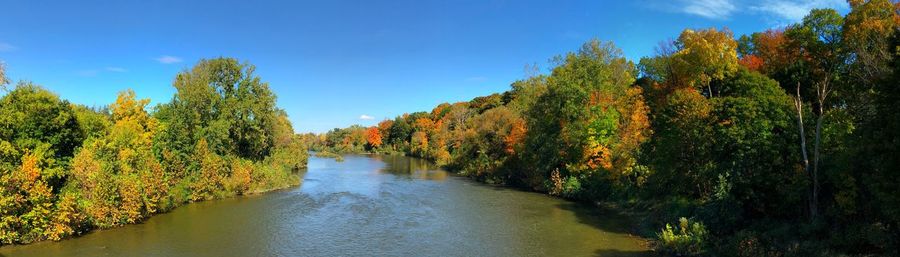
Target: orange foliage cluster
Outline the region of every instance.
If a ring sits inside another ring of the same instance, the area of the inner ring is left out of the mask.
[[[525,138],[527,131],[525,120],[521,119],[517,119],[517,120],[513,122],[509,134],[504,138],[505,150],[508,154],[512,155],[516,153],[516,148],[521,146]]]
[[[763,60],[757,56],[755,55],[745,55],[737,62],[741,65],[749,69],[754,71],[758,71],[762,68],[763,64]]]
[[[768,72],[767,67],[779,67],[791,61],[791,58],[795,58],[797,56],[792,56],[785,52],[786,50],[784,47],[787,41],[783,30],[777,29],[771,29],[764,32],[756,34],[753,42],[757,53],[755,56],[759,58],[761,63],[758,68],[753,70]]]
[[[369,127],[366,131],[366,138],[367,142],[371,147],[376,148],[380,147],[382,144],[382,136],[380,130],[379,132],[379,127],[378,127],[372,126],[374,127]]]

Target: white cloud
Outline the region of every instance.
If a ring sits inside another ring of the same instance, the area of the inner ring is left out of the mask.
[[[373,116],[369,116],[369,115],[364,114],[359,116],[359,119],[364,120],[374,120],[374,117]]]
[[[8,52],[16,50],[18,48],[8,43],[2,42],[0,42],[0,52]]]
[[[758,4],[750,7],[750,10],[763,13],[770,16],[780,22],[795,22],[799,21],[808,14],[811,9],[818,8],[830,8],[840,10],[848,8],[848,6],[845,0],[764,0]]]
[[[164,64],[170,64],[175,63],[182,62],[182,59],[178,57],[166,55],[154,59],[157,61]]]
[[[115,72],[127,72],[127,70],[123,68],[119,67],[106,67],[105,69],[106,71]]]
[[[679,0],[666,3],[660,3],[651,1],[647,3],[654,8],[673,12],[677,12],[718,20],[728,19],[735,14],[742,13],[760,15],[771,22],[779,24],[785,24],[799,21],[808,14],[811,9],[818,8],[832,8],[840,11],[848,9],[849,7],[845,0]]]
[[[731,14],[737,10],[735,5],[732,0],[682,0],[681,3],[686,5],[681,7],[680,11],[684,13],[695,15],[711,19],[725,19],[729,18]]]

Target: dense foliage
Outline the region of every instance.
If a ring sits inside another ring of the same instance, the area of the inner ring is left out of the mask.
[[[153,214],[167,211],[184,203],[263,191],[297,184],[299,179],[293,172],[306,165],[307,152],[299,136],[295,135],[285,113],[276,107],[274,93],[253,72],[253,66],[227,57],[200,61],[193,69],[179,73],[175,81],[176,93],[171,102],[157,106],[154,111],[148,111],[149,99],[138,99],[132,90],[121,92],[114,104],[98,109],[72,104],[41,87],[27,82],[21,82],[0,98],[0,244],[21,244],[48,239],[55,240],[79,234],[94,228],[105,228],[139,222]]]
[[[577,200],[617,202],[646,212],[647,236],[658,235],[660,251],[680,255],[747,256],[900,255],[900,106],[900,3],[887,0],[850,0],[851,11],[845,17],[830,9],[815,9],[800,23],[736,38],[726,29],[685,30],[675,41],[661,43],[656,55],[642,58],[637,65],[629,62],[613,44],[591,40],[578,51],[557,57],[549,75],[537,75],[514,83],[509,91],[463,102],[440,104],[431,111],[405,114],[368,128],[360,126],[333,130],[323,135],[303,135],[312,148],[341,152],[399,153],[426,158],[481,181],[517,186]]]

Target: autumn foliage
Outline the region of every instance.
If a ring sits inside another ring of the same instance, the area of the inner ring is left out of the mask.
[[[475,98],[467,102],[443,103],[426,112],[407,113],[377,124],[384,143],[372,152],[398,153],[425,158],[480,181],[517,186],[558,196],[595,203],[603,201],[649,209],[645,224],[661,227],[659,251],[677,255],[748,256],[897,255],[900,251],[897,237],[900,225],[897,171],[897,114],[900,31],[900,3],[885,0],[849,1],[851,11],[844,16],[831,9],[814,9],[799,23],[735,38],[728,28],[686,29],[675,39],[661,43],[654,56],[643,57],[635,66],[611,43],[590,41],[576,51],[555,58],[549,74],[540,74],[512,83],[510,91]],[[364,151],[330,142],[358,142],[354,134],[367,129],[355,126],[331,131],[313,148]],[[664,227],[675,220],[683,221],[680,230]],[[368,144],[366,139],[351,146]]]
[[[372,127],[366,129],[366,140],[368,144],[371,148],[377,148],[381,146],[383,142],[382,143],[382,138],[381,133],[378,127]]]
[[[231,79],[222,77],[240,70],[252,73],[252,67],[237,65],[237,60],[222,58],[200,62],[195,70],[180,73],[175,86],[181,89],[173,101],[149,113],[149,99],[139,99],[132,90],[123,91],[107,108],[93,109],[68,103],[41,87],[22,82],[0,99],[0,195],[0,244],[20,244],[49,239],[58,240],[83,233],[94,228],[106,228],[141,222],[152,215],[170,210],[184,203],[263,191],[295,184],[299,181],[292,173],[305,165],[306,151],[283,112],[274,107],[274,95],[257,79],[240,83],[227,91],[236,93],[217,99],[210,93],[227,84],[210,81]],[[225,111],[231,114],[253,113],[255,119],[232,121],[230,115],[216,122],[217,114],[206,111]],[[182,79],[190,76],[202,77],[205,81]],[[211,107],[228,102],[230,108]]]

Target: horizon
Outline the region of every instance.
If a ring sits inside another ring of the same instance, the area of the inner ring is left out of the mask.
[[[528,65],[538,66],[541,73],[548,73],[551,58],[576,50],[592,38],[613,42],[633,62],[651,54],[659,42],[676,37],[683,28],[729,27],[735,37],[799,21],[812,8],[833,8],[844,14],[848,8],[845,1],[761,1],[707,0],[664,3],[641,1],[618,3],[532,1],[522,2],[492,1],[405,1],[380,4],[354,1],[285,3],[241,3],[233,1],[214,6],[208,1],[175,4],[171,2],[63,3],[49,5],[23,1],[5,3],[7,14],[0,17],[0,22],[17,25],[0,29],[0,59],[7,67],[8,76],[14,82],[31,81],[52,91],[70,102],[90,106],[104,106],[113,102],[117,92],[132,88],[140,98],[151,98],[151,106],[169,101],[176,90],[170,85],[177,73],[191,67],[200,60],[222,56],[233,57],[256,66],[258,74],[279,97],[278,106],[287,112],[297,133],[323,133],[332,129],[354,125],[371,126],[382,120],[417,111],[426,111],[443,102],[453,103],[508,90],[510,83],[526,77]],[[76,14],[70,5],[87,6]]]

